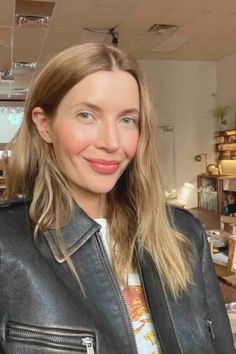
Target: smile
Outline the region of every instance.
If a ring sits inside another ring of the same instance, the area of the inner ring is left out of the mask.
[[[91,168],[95,171],[102,174],[110,174],[114,173],[118,170],[120,165],[120,161],[110,161],[99,159],[85,159],[88,163]]]

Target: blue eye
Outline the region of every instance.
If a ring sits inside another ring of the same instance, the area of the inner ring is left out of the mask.
[[[88,112],[80,112],[78,115],[79,117],[85,120],[91,118],[91,114]]]
[[[133,126],[131,125],[135,125],[137,124],[137,120],[135,118],[129,117],[123,117],[122,120],[123,124],[124,122],[125,124],[131,126],[129,125]]]

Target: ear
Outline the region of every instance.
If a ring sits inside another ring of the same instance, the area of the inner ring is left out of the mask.
[[[39,134],[44,141],[48,143],[52,143],[51,133],[51,129],[48,117],[45,114],[42,108],[38,107],[35,107],[32,112],[32,119],[36,127]]]

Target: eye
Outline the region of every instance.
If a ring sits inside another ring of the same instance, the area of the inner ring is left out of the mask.
[[[83,120],[89,120],[93,119],[93,117],[91,113],[85,111],[83,112],[79,112],[77,116]]]
[[[136,126],[138,124],[138,120],[136,118],[130,117],[123,117],[122,119],[122,123],[123,123],[128,126]]]

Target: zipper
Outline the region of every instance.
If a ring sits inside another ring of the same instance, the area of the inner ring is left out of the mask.
[[[134,338],[135,347],[137,354],[140,354],[137,346],[136,337],[135,337],[133,328],[131,319],[129,313],[128,307],[125,300],[123,293],[120,287],[119,287],[120,295],[122,299],[124,307],[126,311],[127,318],[128,320],[130,332],[132,333],[133,340]],[[116,276],[116,280],[118,284],[118,287],[119,285],[118,280]]]
[[[206,321],[206,326],[211,335],[212,339],[216,338],[215,337],[214,331],[213,330],[213,326],[212,324],[213,322],[211,318],[208,318]]]
[[[143,278],[141,270],[141,267],[140,262],[138,258],[138,253],[136,247],[135,250],[135,255],[138,267],[139,273],[139,275],[143,291],[146,302],[148,309],[153,322],[153,319],[153,318],[151,309],[148,301],[146,292]],[[164,354],[164,349],[160,339],[160,334],[159,336],[158,330],[153,323],[153,327],[155,331],[155,333],[161,347],[161,350]],[[164,291],[163,287],[162,287],[163,291],[164,293]],[[160,285],[162,286],[162,284]]]
[[[137,248],[135,248],[135,254],[139,272],[139,274],[143,290],[147,306],[149,310],[152,320],[153,320],[153,315],[148,301],[146,291],[142,274],[140,260],[139,260]],[[160,339],[161,337],[157,326],[157,329],[153,321],[153,325],[153,326],[158,340],[161,348],[161,352],[164,353],[165,353],[164,345]],[[163,286],[161,279],[160,280],[160,285],[163,293],[166,300],[167,307],[169,312],[169,315],[172,322],[172,319],[169,308],[167,299],[166,292]],[[173,325],[173,329],[175,333],[176,338],[179,348],[180,352],[183,353],[183,352],[178,339],[174,326]],[[152,258],[151,261],[153,262]]]
[[[36,328],[38,327],[33,327],[12,323],[8,323],[6,327],[6,336],[7,340],[21,341],[25,341],[27,344],[27,341],[47,346],[58,346],[60,349],[78,351],[79,348],[87,354],[95,354],[94,349],[94,338],[88,333],[74,333],[68,332],[68,334],[60,332],[58,329],[49,329],[45,330]]]
[[[93,338],[89,337],[84,337],[86,338],[82,338],[81,343],[83,345],[86,347],[87,354],[95,354],[93,344]]]
[[[102,241],[100,237],[99,232],[96,232],[96,239],[98,243],[102,256],[105,259],[107,268],[115,285],[118,290],[118,293],[121,299],[121,303],[125,313],[125,317],[129,333],[133,339],[133,342],[136,354],[140,354],[139,353],[136,340],[134,333],[131,319],[129,314],[128,307],[125,300],[124,296],[120,287],[119,284],[117,277],[111,265],[111,263],[108,257],[107,252]]]

